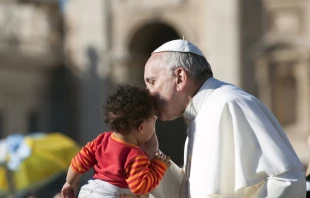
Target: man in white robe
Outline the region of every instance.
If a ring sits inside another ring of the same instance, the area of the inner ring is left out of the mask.
[[[214,78],[210,66],[201,51],[193,44],[185,40],[175,40],[164,44],[153,52],[145,67],[144,77],[148,89],[155,98],[158,106],[158,117],[162,120],[172,120],[182,116],[189,121],[188,137],[185,144],[184,161],[185,167],[180,168],[173,163],[158,186],[151,194],[158,198],[207,198],[211,197],[232,198],[238,197],[253,198],[271,197],[296,198],[306,198],[306,184],[304,174],[304,169],[294,150],[274,115],[259,100],[233,85],[222,82]]]

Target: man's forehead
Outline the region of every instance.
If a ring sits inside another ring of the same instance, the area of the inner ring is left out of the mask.
[[[146,81],[147,80],[148,80],[156,78],[161,74],[158,74],[162,71],[161,70],[160,68],[162,67],[158,67],[155,62],[151,61],[153,62],[148,62],[145,67],[144,77]]]
[[[148,79],[153,78],[157,76],[158,70],[153,67],[155,66],[151,65],[146,65],[144,76],[145,79]]]
[[[162,63],[163,65],[163,60],[162,62],[163,57],[163,53],[153,53],[149,59],[146,66],[149,68],[147,69],[153,70],[151,71],[157,70],[163,66]]]
[[[151,71],[156,70],[158,62],[156,55],[153,54],[149,59],[146,64],[145,66],[145,70]]]

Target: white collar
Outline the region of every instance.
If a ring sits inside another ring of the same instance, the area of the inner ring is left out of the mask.
[[[194,96],[183,114],[183,116],[186,120],[191,121],[194,119],[200,110],[202,106],[206,100],[210,95],[213,91],[221,85],[226,84],[212,77],[210,77],[205,81],[198,91]]]

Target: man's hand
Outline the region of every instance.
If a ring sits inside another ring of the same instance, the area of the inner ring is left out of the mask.
[[[76,197],[78,185],[72,185],[66,182],[63,187],[61,191],[61,194],[62,198],[67,198],[67,197],[71,198],[75,198]]]

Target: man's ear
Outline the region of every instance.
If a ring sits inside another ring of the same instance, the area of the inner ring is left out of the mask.
[[[176,83],[177,91],[182,91],[185,87],[185,86],[187,83],[187,75],[188,75],[186,71],[182,68],[180,67],[176,69],[175,68]]]

